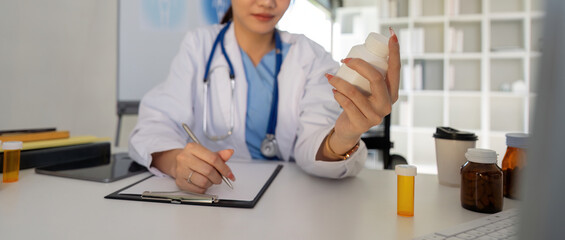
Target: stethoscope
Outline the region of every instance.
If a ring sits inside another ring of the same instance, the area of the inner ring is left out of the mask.
[[[235,83],[235,77],[233,67],[224,47],[224,37],[231,23],[231,20],[222,28],[215,40],[208,60],[206,66],[204,78],[204,106],[203,129],[204,133],[209,140],[216,141],[222,140],[232,135],[234,127],[234,115],[235,103],[234,99]],[[218,136],[211,135],[208,131],[207,120],[207,113],[209,97],[208,94],[208,89],[210,85],[209,75],[211,63],[218,43],[220,45],[222,53],[228,64],[231,90],[230,121],[230,127],[226,134]],[[282,160],[275,135],[277,119],[278,93],[278,85],[277,80],[282,63],[282,43],[277,30],[275,29],[274,33],[275,43],[276,63],[274,84],[273,91],[273,97],[266,136],[265,137],[261,144],[260,150],[262,155],[267,158],[277,157]]]

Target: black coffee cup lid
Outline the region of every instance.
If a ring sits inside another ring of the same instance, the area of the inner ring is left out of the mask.
[[[470,132],[460,131],[456,129],[448,127],[436,127],[436,133],[432,136],[435,138],[454,140],[472,141],[476,141],[478,138],[475,134]]]

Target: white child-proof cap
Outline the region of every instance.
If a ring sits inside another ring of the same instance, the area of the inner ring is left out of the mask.
[[[524,133],[507,133],[506,136],[506,142],[507,146],[511,147],[520,148],[526,149],[527,148],[529,135]]]
[[[23,145],[21,141],[6,141],[8,142],[4,142],[2,145],[3,150],[21,150],[23,147]]]
[[[385,36],[377,33],[371,32],[367,37],[364,44],[366,49],[372,53],[382,58],[386,59],[389,54],[388,43],[388,38]]]
[[[497,162],[497,155],[495,151],[493,150],[487,149],[473,148],[469,148],[465,154],[466,159],[469,161],[477,163],[492,164],[496,164]]]
[[[395,168],[395,172],[397,175],[406,176],[416,176],[417,174],[417,167],[413,165],[402,164],[400,165],[396,165]]]

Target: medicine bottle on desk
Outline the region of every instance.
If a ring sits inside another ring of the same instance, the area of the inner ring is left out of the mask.
[[[7,183],[10,182],[14,182],[18,181],[19,176],[20,160],[20,152],[23,145],[21,141],[7,141],[2,144],[3,154],[3,182]]]
[[[526,161],[526,151],[527,145],[528,135],[523,133],[510,133],[506,135],[507,149],[502,162],[502,167],[504,178],[504,185],[503,189],[504,193],[504,196],[513,199],[518,199],[519,180],[523,172]]]
[[[405,216],[410,217],[414,215],[414,199],[415,177],[417,174],[417,170],[416,166],[410,165],[400,164],[402,165],[396,165],[395,170],[397,177],[397,214],[401,216]]]
[[[468,161],[461,167],[461,203],[463,208],[477,212],[488,213],[493,213],[500,212],[503,207],[503,175],[502,171],[497,165],[497,155],[495,151],[487,149],[469,148],[465,154]]]
[[[354,46],[347,55],[347,58],[359,58],[364,60],[373,66],[381,73],[384,78],[386,76],[388,65],[388,56],[389,52],[388,45],[388,38],[380,34],[372,32],[367,37],[364,44]],[[370,95],[370,84],[368,80],[355,71],[343,64],[335,75],[347,81],[356,86],[366,95]]]

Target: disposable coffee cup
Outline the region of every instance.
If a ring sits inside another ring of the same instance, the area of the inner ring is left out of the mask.
[[[439,183],[446,186],[459,187],[461,182],[460,171],[462,166],[467,160],[465,156],[467,149],[471,148],[475,148],[478,137],[474,133],[461,131],[448,127],[436,127],[436,133],[432,136],[435,138],[436,158],[437,162],[438,176]]]

